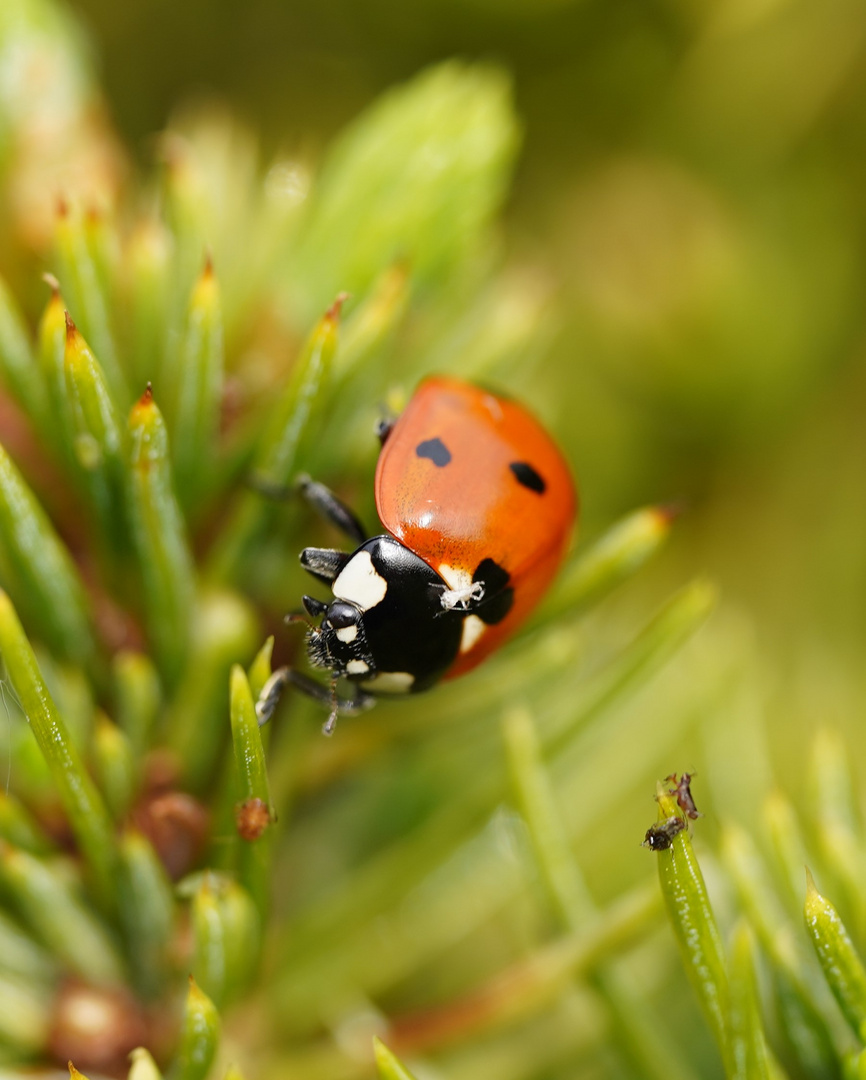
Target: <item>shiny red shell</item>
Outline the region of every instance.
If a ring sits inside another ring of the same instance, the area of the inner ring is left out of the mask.
[[[486,627],[474,643],[459,655],[445,676],[452,677],[473,668],[517,629],[540,600],[560,566],[571,539],[577,511],[575,488],[568,466],[552,439],[531,414],[518,403],[457,379],[436,376],[423,381],[388,436],[378,460],[375,481],[376,508],[385,529],[451,583],[456,575],[469,581],[482,560],[492,559],[509,573],[514,603],[502,622]]]

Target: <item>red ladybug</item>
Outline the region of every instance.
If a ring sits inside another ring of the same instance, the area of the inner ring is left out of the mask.
[[[324,731],[331,734],[338,712],[356,711],[372,704],[374,695],[414,693],[470,670],[515,632],[543,596],[562,562],[571,537],[576,514],[576,494],[568,466],[550,436],[520,404],[481,388],[447,376],[425,379],[396,423],[380,428],[383,445],[375,476],[376,507],[385,532],[370,539],[356,517],[326,487],[304,478],[299,485],[309,501],[359,545],[352,552],[307,547],[301,554],[301,566],[331,587],[334,598],[328,602],[304,595],[307,614],[322,621],[308,631],[307,648],[311,664],[331,672],[330,689],[288,668],[276,671],[263,691],[256,709],[262,723],[271,716],[280,690],[287,681],[332,707]],[[349,699],[337,699],[338,679],[346,679],[354,691]]]

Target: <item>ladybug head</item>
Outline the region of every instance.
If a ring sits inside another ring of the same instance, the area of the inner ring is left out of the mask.
[[[307,649],[311,663],[316,666],[329,669],[334,676],[367,676],[373,667],[373,660],[367,642],[364,627],[363,613],[356,604],[336,598],[331,604],[318,606],[320,602],[315,602],[317,610],[310,614],[323,614],[320,626],[310,630],[307,640]],[[311,598],[304,597],[305,603]]]

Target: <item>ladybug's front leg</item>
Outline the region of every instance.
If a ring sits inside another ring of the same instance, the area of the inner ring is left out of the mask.
[[[336,691],[336,680],[328,688],[288,666],[275,670],[263,687],[255,707],[259,726],[266,724],[272,717],[284,688],[290,684],[312,699],[330,708],[330,714],[322,729],[324,734],[332,735],[338,715],[354,715],[371,707],[375,700],[373,696],[353,687],[354,697],[346,699],[338,698]]]

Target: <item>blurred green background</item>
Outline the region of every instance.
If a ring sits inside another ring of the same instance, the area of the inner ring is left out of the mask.
[[[78,0],[74,5],[89,29],[113,116],[135,154],[144,159],[178,103],[217,98],[241,116],[260,137],[266,157],[280,149],[314,161],[322,144],[382,90],[446,56],[493,59],[510,71],[525,138],[504,227],[509,258],[533,287],[553,291],[558,302],[549,373],[532,391],[562,435],[582,482],[585,536],[635,504],[672,500],[685,510],[667,560],[644,584],[660,595],[687,572],[703,570],[720,584],[726,606],[745,613],[778,700],[772,718],[787,731],[810,728],[816,709],[857,734],[860,655],[864,639],[866,516],[862,479],[864,452],[864,221],[866,217],[866,12],[857,0],[728,0],[712,3],[541,0],[418,2],[229,3]],[[802,742],[786,738],[778,753],[795,753]]]
[[[279,155],[314,171],[331,139],[384,91],[447,57],[492,61],[510,76],[524,141],[490,265],[506,262],[503,291],[480,290],[462,309],[447,292],[419,313],[410,333],[437,342],[423,318],[454,309],[459,333],[472,321],[466,310],[491,311],[518,343],[511,390],[539,410],[559,438],[581,481],[583,546],[634,507],[669,502],[681,512],[664,554],[582,626],[563,628],[560,694],[532,700],[546,720],[561,713],[572,673],[579,696],[585,672],[636,634],[662,600],[698,573],[717,583],[722,601],[710,622],[658,680],[588,730],[556,773],[571,837],[599,905],[654,875],[639,841],[654,814],[652,777],[697,768],[695,797],[706,816],[694,829],[709,852],[723,817],[749,823],[774,779],[798,800],[809,782],[813,730],[822,723],[841,728],[852,763],[862,757],[866,570],[864,256],[866,213],[866,10],[856,0],[724,0],[718,3],[488,0],[313,4],[79,0],[70,7],[82,20],[111,119],[132,155],[150,170],[163,128],[203,102],[227,109],[259,140],[264,166]],[[465,752],[476,780],[488,753],[501,767],[499,729],[470,730],[455,750],[454,723],[436,726],[491,691],[481,675],[425,698],[377,710],[368,730],[377,753],[353,763],[364,733],[319,744],[283,771],[300,785],[300,828],[285,830],[290,855],[278,861],[277,892],[305,913],[324,956],[315,1001],[329,1003],[333,924],[353,921],[353,896],[342,885],[364,875],[380,844],[411,847],[413,827],[466,793],[451,759]],[[399,1012],[432,994],[444,998],[501,966],[500,953],[546,937],[518,905],[499,923],[484,924],[468,967],[459,935],[425,968],[426,935],[450,916],[412,917],[421,958],[416,984],[394,975],[383,1007]],[[673,996],[653,1004],[687,1014],[677,1037],[688,1046],[706,1038],[683,980],[648,950],[640,969],[645,997],[673,981]],[[35,266],[15,266],[0,230],[0,263],[37,314],[46,297]],[[316,956],[287,975],[275,1000],[287,1017],[303,1005]],[[490,1045],[491,1059],[479,1073],[470,1048],[443,1076],[497,1075],[494,1061],[520,1046],[521,1032]],[[228,303],[245,270],[241,256],[216,263]],[[487,844],[509,865],[511,839],[486,826]],[[420,873],[441,872],[416,828]],[[730,888],[715,880],[723,922],[731,912]],[[399,926],[407,890],[401,880],[392,891]],[[132,203],[148,199],[125,171]],[[403,715],[406,725],[392,738],[389,717]],[[347,466],[353,482],[366,466],[359,458]],[[334,901],[318,922],[320,894]],[[314,316],[291,312],[305,332]],[[452,912],[464,908],[458,880]]]

